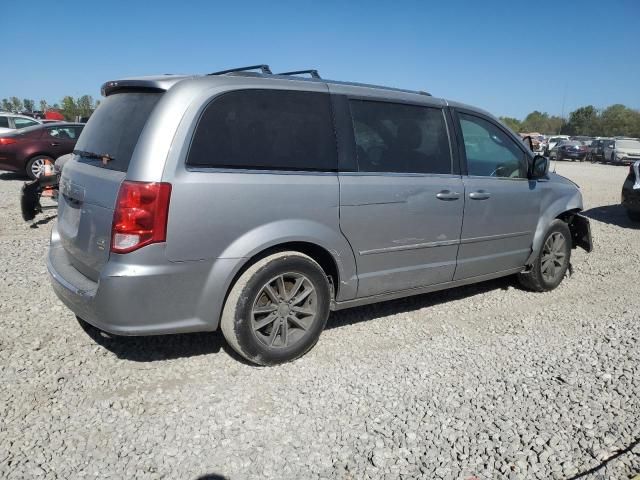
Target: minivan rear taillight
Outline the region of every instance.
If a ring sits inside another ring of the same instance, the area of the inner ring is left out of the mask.
[[[111,252],[120,254],[134,251],[146,245],[166,241],[166,235],[168,212],[171,190],[171,183],[154,183],[130,181],[124,181],[120,187],[113,217],[111,245]]]
[[[15,138],[9,137],[4,137],[0,138],[0,145],[8,145],[17,143],[17,141]]]

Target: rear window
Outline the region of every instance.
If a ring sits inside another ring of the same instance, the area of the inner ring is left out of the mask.
[[[190,149],[187,161],[188,166],[201,167],[256,169],[337,171],[337,149],[332,120],[329,96],[324,93],[278,90],[240,90],[227,93],[211,102],[206,108],[198,123]]]
[[[161,97],[163,93],[134,92],[136,93],[117,93],[104,98],[99,107],[92,115],[84,128],[76,145],[75,150],[110,156],[113,159],[105,164],[100,160],[81,156],[78,161],[114,170],[126,172],[139,137],[153,109]]]

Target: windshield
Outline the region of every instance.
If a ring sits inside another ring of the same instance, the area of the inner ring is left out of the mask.
[[[640,141],[638,140],[620,140],[616,142],[618,148],[640,149]]]
[[[126,172],[138,139],[151,112],[162,95],[161,93],[134,92],[136,93],[117,93],[109,96],[103,100],[99,107],[92,115],[86,125],[74,149],[81,152],[90,152],[97,155],[81,156],[78,161],[109,169]],[[102,156],[110,157],[108,162],[101,161]]]

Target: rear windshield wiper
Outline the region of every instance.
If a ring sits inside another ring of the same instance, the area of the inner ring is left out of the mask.
[[[105,165],[110,161],[112,161],[116,159],[108,154],[101,154],[80,150],[75,150],[71,153],[87,158],[101,160],[104,165]]]

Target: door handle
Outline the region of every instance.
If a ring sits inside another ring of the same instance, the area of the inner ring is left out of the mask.
[[[436,197],[441,200],[456,200],[460,198],[460,194],[457,192],[452,192],[448,190],[443,190],[436,194]]]
[[[472,191],[469,195],[470,198],[476,200],[485,200],[490,198],[491,194],[488,192],[481,190],[473,192]]]
[[[52,141],[51,146],[58,146],[61,144],[57,142],[53,142]]]

